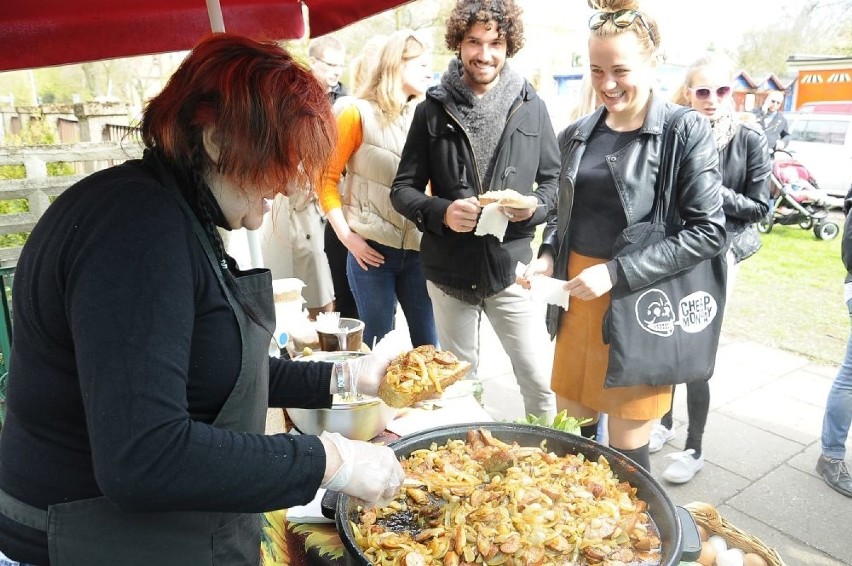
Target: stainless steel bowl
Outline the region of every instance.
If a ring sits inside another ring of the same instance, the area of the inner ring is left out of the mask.
[[[366,397],[361,400],[352,402],[344,402],[335,395],[335,401],[330,409],[308,409],[288,408],[287,411],[293,423],[299,431],[305,434],[317,435],[324,431],[336,432],[350,439],[357,440],[370,440],[385,430],[386,424],[396,416],[396,409],[387,406],[380,399],[373,397]]]
[[[305,434],[317,435],[324,431],[336,432],[352,440],[370,440],[385,430],[386,425],[396,416],[397,410],[388,406],[378,398],[366,396],[358,400],[346,401],[335,395],[331,409],[312,409],[288,408],[287,413],[298,430]],[[309,356],[297,358],[301,361],[338,361],[366,355],[360,352],[317,352]]]

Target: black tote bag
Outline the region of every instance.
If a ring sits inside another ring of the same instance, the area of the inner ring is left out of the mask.
[[[611,290],[611,307],[604,320],[604,342],[609,343],[610,349],[605,388],[642,385],[659,386],[706,380],[713,375],[726,298],[727,262],[723,252],[688,269],[637,290],[619,288]],[[674,187],[660,186],[671,176],[659,174],[651,221],[628,226],[614,243],[614,258],[652,244],[683,229],[682,224],[673,222],[676,200]],[[671,151],[674,140],[674,125],[687,110],[683,108],[675,112],[664,133],[660,167],[662,172],[672,166]]]

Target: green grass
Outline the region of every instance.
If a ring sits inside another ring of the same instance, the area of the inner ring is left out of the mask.
[[[840,258],[841,235],[830,241],[817,240],[811,230],[803,230],[797,226],[776,226],[771,233],[761,235],[763,246],[759,252],[742,263],[732,296],[728,304],[723,329],[725,334],[792,351],[821,362],[838,363],[843,357],[850,327],[848,312],[843,302],[843,282],[847,273]]]

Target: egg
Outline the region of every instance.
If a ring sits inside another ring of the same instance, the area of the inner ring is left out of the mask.
[[[767,562],[764,558],[757,554],[753,553],[746,553],[743,558],[743,566],[768,566]]]
[[[708,542],[715,548],[717,554],[722,552],[728,549],[727,543],[725,539],[721,536],[717,535],[709,536]]]
[[[708,541],[706,541],[701,543],[701,552],[697,562],[703,566],[713,566],[716,558],[717,553],[714,546]]]
[[[709,537],[709,534],[707,529],[700,525],[696,525],[699,535],[700,540],[703,541],[707,541]]]
[[[717,553],[715,565],[718,566],[744,566],[744,552],[736,547]]]

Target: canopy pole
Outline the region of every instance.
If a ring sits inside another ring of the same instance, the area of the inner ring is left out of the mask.
[[[217,33],[225,32],[224,22],[221,7],[219,0],[206,0],[206,4],[212,32]]]
[[[264,265],[260,243],[259,235],[257,231],[246,230],[246,237],[251,265],[255,268],[262,268]],[[211,27],[211,31],[215,33],[221,33],[225,32],[224,20],[219,0],[206,0],[207,9]]]

